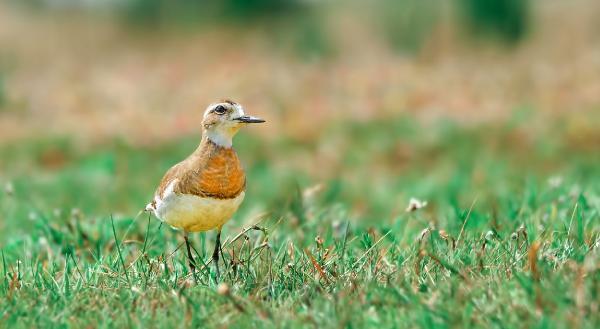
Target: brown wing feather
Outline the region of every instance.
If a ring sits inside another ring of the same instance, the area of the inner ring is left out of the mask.
[[[161,180],[161,181],[155,193],[155,196],[157,196],[162,199],[166,190],[168,186],[173,180],[178,178],[180,175],[181,170],[182,172],[182,168],[184,165],[185,161],[177,164],[170,168],[165,174]]]

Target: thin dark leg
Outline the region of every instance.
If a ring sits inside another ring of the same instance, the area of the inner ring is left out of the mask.
[[[189,241],[187,232],[185,232],[184,235],[184,237],[187,249],[189,265],[192,272],[193,273],[195,274],[195,263],[191,250],[191,245]]]
[[[217,232],[216,242],[215,244],[215,248],[213,252],[212,259],[216,269],[216,277],[218,281],[220,274],[218,263],[219,259],[219,254],[221,246],[220,238],[221,236],[221,231],[220,228]]]

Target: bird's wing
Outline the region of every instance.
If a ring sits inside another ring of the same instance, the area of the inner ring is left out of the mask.
[[[155,199],[157,198],[162,199],[164,196],[166,191],[170,184],[180,176],[184,165],[184,161],[175,165],[168,170],[163,177],[155,193]]]

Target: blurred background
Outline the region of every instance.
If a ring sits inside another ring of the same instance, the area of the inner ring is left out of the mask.
[[[410,196],[467,206],[492,183],[508,194],[527,182],[567,173],[578,181],[597,173],[600,133],[600,2],[593,0],[395,0],[363,1],[255,0],[199,1],[173,0],[1,0],[0,5],[0,180],[4,186],[1,237],[20,231],[41,216],[57,223],[79,213],[106,219],[109,213],[130,218],[145,205],[164,171],[191,152],[200,138],[200,120],[207,104],[227,97],[244,105],[248,113],[266,118],[269,124],[248,128],[235,141],[249,172],[249,198],[236,221],[240,224],[263,211],[290,211],[299,221],[306,217],[306,198],[320,191],[323,204],[340,203],[349,217],[390,221],[403,211]],[[493,196],[480,202],[494,204]],[[439,211],[434,204],[429,211]]]

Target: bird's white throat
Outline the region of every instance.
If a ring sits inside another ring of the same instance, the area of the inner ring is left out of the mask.
[[[219,146],[228,148],[232,147],[232,141],[233,137],[237,131],[233,131],[226,129],[210,129],[205,131],[207,138]]]

